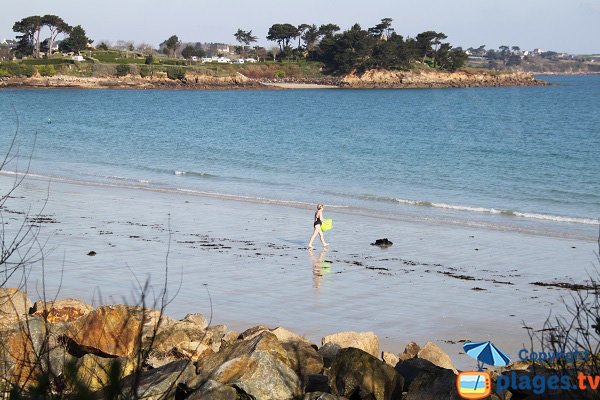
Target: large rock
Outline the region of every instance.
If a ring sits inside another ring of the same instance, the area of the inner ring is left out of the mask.
[[[191,394],[186,400],[236,400],[238,396],[237,392],[232,386],[223,385],[218,382],[213,380],[208,380],[202,387]]]
[[[204,357],[196,363],[196,370],[198,374],[190,388],[198,388],[210,379],[219,382],[220,384],[234,386],[240,390],[257,399],[273,399],[282,400],[295,398],[301,395],[301,381],[291,367],[292,363],[288,358],[286,350],[272,333],[264,331],[251,339],[238,341],[225,346],[218,352]]]
[[[303,396],[303,400],[346,400],[346,398],[333,395],[328,393],[320,392],[314,392],[310,393],[306,393],[304,397]]]
[[[113,305],[109,306],[102,306],[73,322],[69,329],[65,334],[71,351],[82,354],[89,353],[111,357],[129,357],[133,355],[139,350],[143,329],[143,323],[146,319],[146,311],[141,308],[122,305]]]
[[[372,332],[341,332],[326,336],[322,340],[322,345],[329,343],[334,343],[343,348],[353,347],[364,351],[376,357],[379,357],[379,344],[378,337]]]
[[[48,322],[52,324],[59,322],[71,322],[93,311],[93,307],[86,303],[76,299],[62,299],[60,300],[45,302],[42,299],[35,302],[31,310],[31,315],[42,317],[47,319]]]
[[[325,368],[329,368],[337,356],[341,349],[340,345],[330,342],[324,345],[318,349],[318,352],[321,356],[323,360]]]
[[[306,342],[302,341],[292,341],[282,343],[282,345],[287,354],[287,358],[291,362],[291,366],[301,380],[303,387],[306,387],[310,375],[315,375],[320,374],[323,370],[324,365],[322,357],[313,346]]]
[[[183,343],[198,342],[203,343],[209,339],[207,331],[201,325],[194,323],[182,321],[178,321],[160,328],[156,334],[152,346],[152,350],[159,352],[166,353]]]
[[[47,327],[43,320],[36,318],[29,318],[14,326],[12,330],[7,330],[0,332],[0,376],[9,381],[20,386],[26,386],[33,383],[32,381],[42,370],[41,357],[43,357],[46,350],[45,340],[47,333]]]
[[[309,340],[286,329],[282,327],[278,327],[269,331],[274,334],[281,343],[290,342],[304,342],[310,344]]]
[[[456,376],[453,371],[439,367],[424,359],[416,358],[399,362],[395,368],[404,378],[404,390],[407,394],[404,400],[456,400],[460,399],[457,392],[456,383]]]
[[[247,329],[239,335],[239,339],[248,340],[252,339],[260,334],[265,331],[269,331],[269,328],[266,327],[261,325],[259,325]]]
[[[387,364],[393,367],[397,366],[395,365],[399,362],[399,358],[396,354],[389,352],[385,352],[385,350],[382,354],[382,360]]]
[[[438,346],[431,342],[427,342],[426,344],[417,354],[418,358],[424,359],[429,361],[435,365],[439,366],[439,367],[452,370],[456,374],[458,373],[450,357]]]
[[[345,348],[340,351],[328,371],[329,383],[334,394],[350,398],[381,400],[401,399],[404,380],[402,376],[394,369],[377,358],[363,351],[356,348]]]
[[[209,325],[209,323],[204,316],[204,315],[197,313],[193,314],[187,314],[182,321],[196,325],[199,329],[205,330]]]
[[[179,360],[157,368],[144,372],[140,375],[137,387],[134,383],[133,375],[126,377],[121,383],[122,391],[126,398],[138,398],[146,400],[157,400],[178,398],[179,386],[189,387],[190,382],[195,376],[195,368],[191,362],[184,360]],[[138,393],[135,396],[131,393],[134,391]]]
[[[401,360],[405,360],[417,357],[418,353],[421,349],[419,345],[417,343],[413,342],[409,342],[405,347],[403,353],[399,354],[399,359]]]
[[[136,365],[135,361],[131,359],[121,358],[105,358],[90,354],[87,354],[78,360],[75,366],[75,378],[79,384],[82,384],[93,392],[99,390],[110,384],[116,384],[124,378],[128,376],[135,371]]]
[[[27,296],[27,294],[15,288],[0,288],[0,329],[4,329],[7,328],[21,320],[27,315],[29,314],[29,310],[32,305],[31,301]]]

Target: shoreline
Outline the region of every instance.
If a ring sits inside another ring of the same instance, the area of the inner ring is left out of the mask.
[[[174,90],[278,90],[301,89],[331,89],[335,88],[346,89],[401,89],[446,88],[499,87],[524,86],[548,86],[546,82],[535,79],[532,74],[519,72],[511,73],[472,72],[460,71],[452,73],[433,71],[384,71],[372,70],[361,75],[351,74],[340,77],[267,79],[251,79],[239,73],[231,76],[219,77],[204,75],[190,74],[183,80],[171,80],[163,77],[145,78],[130,75],[123,77],[86,77],[64,76],[20,78],[0,78],[0,88],[67,88],[90,89],[125,89],[142,90],[153,89]]]
[[[93,303],[99,293],[111,302],[130,292],[132,277],[161,276],[162,259],[170,241],[170,264],[174,266],[172,291],[181,279],[184,283],[168,314],[180,318],[192,309],[200,311],[207,308],[207,297],[197,293],[205,284],[210,290],[216,321],[240,330],[256,322],[271,326],[286,326],[313,340],[340,329],[374,331],[388,350],[399,352],[408,341],[432,340],[447,352],[453,352],[451,343],[464,339],[493,340],[507,350],[514,350],[525,340],[519,320],[535,325],[542,323],[549,306],[560,307],[560,298],[570,292],[566,288],[534,285],[540,283],[579,281],[595,247],[594,242],[535,236],[514,232],[491,231],[480,228],[433,224],[422,222],[393,221],[329,210],[337,225],[328,236],[334,243],[326,253],[319,248],[307,255],[305,220],[309,208],[277,204],[251,203],[204,196],[147,191],[118,187],[89,187],[53,180],[44,214],[49,214],[39,221],[51,251],[46,258],[46,283],[49,294],[60,287],[60,297],[76,297]],[[45,196],[47,183],[29,178],[20,192],[35,209],[35,196]],[[388,236],[395,244],[389,249],[380,249],[368,244],[382,235]],[[494,316],[487,316],[488,303],[493,300],[496,305]],[[430,304],[442,304],[443,314],[431,311]],[[477,322],[463,318],[465,313],[479,315]],[[461,355],[450,353],[459,365],[466,361]],[[441,286],[447,288],[442,295],[433,289]]]

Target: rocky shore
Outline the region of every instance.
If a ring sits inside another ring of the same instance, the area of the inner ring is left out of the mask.
[[[341,77],[251,79],[239,73],[231,76],[221,77],[197,74],[187,74],[184,80],[170,80],[163,74],[145,78],[131,75],[123,77],[82,77],[58,75],[53,77],[34,76],[30,78],[0,78],[0,87],[23,88],[82,88],[86,89],[101,88],[126,89],[230,89],[317,88],[321,87],[334,88],[438,88],[518,86],[545,86],[546,82],[535,79],[532,74],[523,72],[506,73],[459,71],[452,73],[436,71],[388,71],[372,70],[360,75],[352,74]]]
[[[175,320],[157,311],[138,306],[108,305],[95,308],[79,300],[71,299],[32,303],[26,294],[16,289],[0,289],[0,394],[15,390],[23,392],[45,389],[47,394],[76,394],[83,398],[114,398],[116,392],[125,398],[164,399],[283,399],[328,400],[343,399],[408,400],[459,399],[456,384],[457,371],[448,355],[432,342],[424,344],[409,343],[400,355],[380,350],[378,337],[373,332],[341,332],[323,337],[318,345],[282,327],[253,326],[241,333],[229,330],[224,325],[213,325],[201,314],[190,314],[181,320]],[[492,394],[491,399],[536,399],[531,390],[523,392]],[[514,372],[531,375],[534,365],[521,363],[510,366],[498,373]]]

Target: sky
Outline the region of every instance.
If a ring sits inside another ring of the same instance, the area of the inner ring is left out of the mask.
[[[269,27],[274,23],[309,24],[335,23],[345,30],[357,22],[364,28],[372,27],[385,17],[392,18],[395,31],[404,36],[414,36],[421,31],[432,30],[444,32],[452,46],[497,48],[501,45],[518,46],[525,50],[537,48],[575,54],[600,54],[600,0],[378,0],[374,1],[354,0],[305,0],[292,2],[281,0],[160,0],[39,0],[17,1],[0,0],[0,40],[15,38],[12,28],[14,22],[30,15],[54,14],[60,16],[70,25],[81,25],[95,42],[124,40],[157,45],[175,33],[183,42],[209,42],[236,43],[233,34],[237,29],[250,30],[259,38],[258,44],[269,47],[276,45],[265,39]]]

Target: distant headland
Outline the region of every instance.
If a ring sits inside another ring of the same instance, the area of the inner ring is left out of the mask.
[[[72,26],[56,15],[28,16],[15,23],[16,40],[6,40],[0,43],[0,87],[51,88],[205,89],[339,88],[424,88],[502,86],[536,86],[545,84],[526,72],[511,67],[516,65],[516,50],[493,52],[494,63],[469,68],[469,60],[483,48],[464,50],[445,41],[447,37],[443,32],[425,31],[413,37],[399,35],[392,26],[392,18],[384,18],[375,26],[364,30],[358,23],[343,32],[335,23],[323,25],[276,23],[269,28],[266,39],[277,44],[269,49],[255,44],[258,38],[249,31],[239,29],[232,35],[239,45],[192,42],[184,43],[174,34],[155,48],[149,44],[120,41],[115,44],[104,42],[95,44],[80,25]]]

